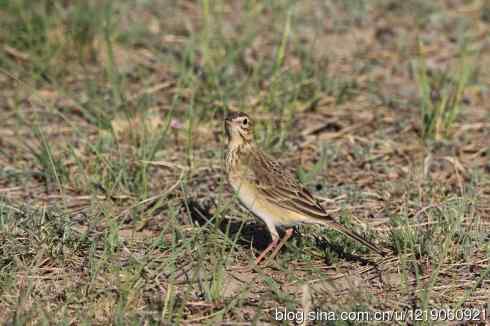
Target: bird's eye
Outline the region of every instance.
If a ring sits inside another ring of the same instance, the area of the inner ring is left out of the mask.
[[[243,125],[246,126],[248,125],[248,120],[246,117],[242,122]]]

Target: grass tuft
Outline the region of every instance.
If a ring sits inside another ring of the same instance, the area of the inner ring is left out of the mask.
[[[468,58],[467,50],[462,49],[456,71],[431,71],[427,66],[427,60],[424,56],[421,43],[419,41],[419,58],[414,65],[414,69],[421,99],[421,111],[423,131],[422,135],[425,140],[439,140],[449,137],[453,126],[464,104],[464,92],[467,87],[473,72],[473,67]]]

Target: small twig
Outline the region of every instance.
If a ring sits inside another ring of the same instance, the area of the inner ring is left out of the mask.
[[[2,206],[15,211],[15,212],[20,213],[25,215],[26,213],[23,211],[13,206],[3,203],[1,204],[0,205],[2,205]]]
[[[146,164],[157,166],[163,166],[171,168],[178,168],[182,170],[188,171],[189,169],[189,168],[178,164],[165,161],[150,161],[142,160],[139,162]]]
[[[428,209],[435,208],[439,209],[440,211],[441,209],[439,205],[429,205],[425,207],[424,207],[417,212],[414,217],[415,220],[417,220],[421,214],[425,213]]]

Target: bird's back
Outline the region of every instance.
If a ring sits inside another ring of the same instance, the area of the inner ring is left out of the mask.
[[[289,169],[279,162],[274,160],[269,157],[259,149],[253,145],[245,145],[230,151],[227,156],[228,174],[229,182],[237,192],[242,202],[254,202],[256,206],[258,201],[263,206],[271,207],[279,214],[286,215],[288,220],[295,219],[288,224],[304,223],[324,223],[330,221],[334,221],[325,211],[319,203],[299,181],[293,173]]]

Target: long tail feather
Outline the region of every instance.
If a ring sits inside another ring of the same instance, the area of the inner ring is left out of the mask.
[[[385,252],[384,252],[374,244],[371,242],[365,239],[360,235],[352,230],[349,229],[343,225],[335,221],[319,221],[320,224],[330,227],[332,227],[338,231],[354,240],[355,240],[361,243],[367,247],[371,250],[384,257],[385,256]]]

